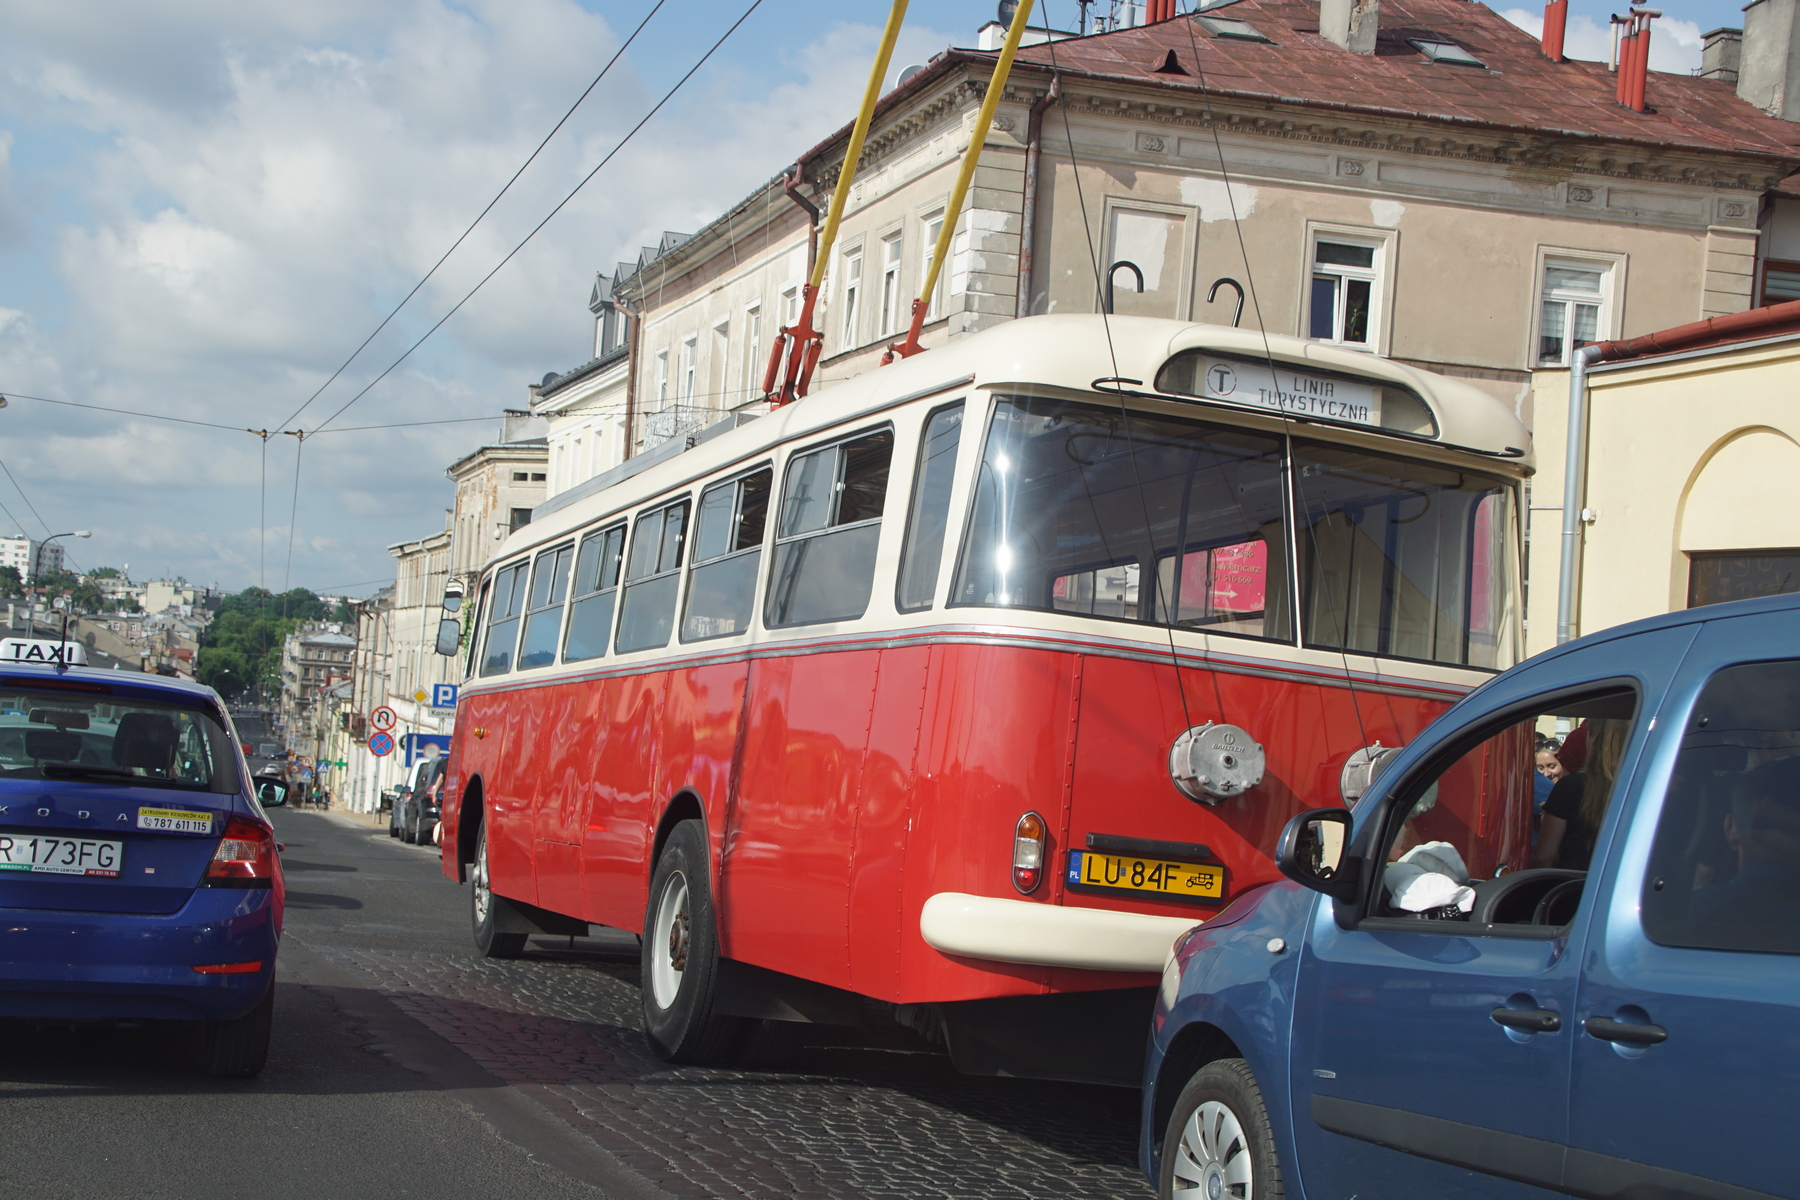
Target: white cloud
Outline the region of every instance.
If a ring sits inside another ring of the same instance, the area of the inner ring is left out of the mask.
[[[128,0],[12,0],[0,61],[0,252],[30,229],[36,239],[0,272],[0,388],[243,428],[271,427],[300,405],[452,242],[615,49],[622,31],[571,0],[414,0],[398,5],[179,0],[148,7]],[[668,230],[694,231],[852,115],[878,30],[840,23],[779,56],[721,57],[426,346],[338,422],[339,426],[483,416],[523,402],[525,383],[582,361],[592,342],[585,304],[592,275]],[[46,520],[96,529],[77,560],[132,563],[135,575],[169,571],[235,588],[256,581],[258,512],[266,502],[271,585],[285,562],[295,440],[277,436],[263,449],[256,437],[18,401],[6,413],[4,457]],[[493,433],[481,424],[317,436],[305,444],[292,578],[327,583],[392,575],[386,544],[439,528],[451,493],[442,468]],[[317,422],[335,410],[449,308],[606,153],[673,79],[653,54],[644,78],[625,59],[443,270],[300,422]],[[710,40],[673,4],[655,52],[689,62]],[[950,39],[917,27],[906,32],[896,61],[920,62]],[[2,478],[6,506],[27,517]]]
[[[1649,66],[1653,70],[1687,75],[1700,66],[1703,40],[1699,24],[1678,18],[1663,17],[1653,22]],[[1611,61],[1611,26],[1601,24],[1589,16],[1577,14],[1568,19],[1565,32],[1564,54],[1566,58],[1605,62]],[[1504,18],[1535,37],[1542,37],[1543,12],[1513,8],[1500,12]]]

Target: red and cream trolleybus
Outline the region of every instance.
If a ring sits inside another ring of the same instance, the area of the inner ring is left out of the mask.
[[[881,1011],[941,1041],[968,1071],[1135,1083],[1150,998],[1176,936],[1277,874],[1270,856],[1285,821],[1299,810],[1355,795],[1381,758],[1520,652],[1520,484],[1530,465],[1528,433],[1506,405],[1460,381],[1300,339],[1170,320],[1049,315],[1018,320],[843,382],[758,419],[720,424],[690,445],[671,443],[549,501],[505,541],[476,586],[445,801],[445,873],[472,883],[475,934],[484,954],[517,955],[531,933],[584,933],[592,923],[641,934],[645,1025],[657,1052],[676,1061],[722,1060],[789,1021],[856,1022]],[[1419,817],[1419,838],[1479,824],[1496,861],[1467,864],[1477,876],[1525,865],[1531,824],[1529,746]]]

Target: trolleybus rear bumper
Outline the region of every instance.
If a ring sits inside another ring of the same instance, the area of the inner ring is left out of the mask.
[[[941,953],[1020,964],[1081,968],[1103,971],[1161,973],[1170,956],[1175,938],[1200,923],[1196,920],[1075,907],[947,892],[931,896],[923,906],[919,926],[924,940]]]

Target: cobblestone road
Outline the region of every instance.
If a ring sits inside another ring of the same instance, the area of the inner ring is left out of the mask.
[[[959,1076],[941,1054],[905,1048],[902,1033],[891,1044],[807,1044],[779,1072],[672,1067],[654,1058],[640,1033],[636,940],[621,935],[574,942],[538,938],[524,960],[488,961],[440,942],[427,951],[395,948],[401,939],[301,927],[289,931],[385,996],[405,1012],[672,1196],[739,1198],[1003,1198],[1022,1197],[1141,1198],[1151,1194],[1133,1168],[1137,1120],[1134,1091]],[[466,904],[466,890],[442,882],[445,905]],[[437,866],[423,851],[408,851],[423,875]]]

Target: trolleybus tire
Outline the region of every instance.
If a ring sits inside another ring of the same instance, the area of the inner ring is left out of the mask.
[[[249,1012],[235,1019],[207,1022],[203,1034],[202,1066],[209,1075],[219,1078],[244,1079],[255,1078],[265,1066],[271,1035],[274,988],[272,979],[268,990]]]
[[[523,932],[504,932],[499,929],[499,908],[507,902],[493,893],[489,884],[487,842],[484,822],[478,829],[475,862],[471,871],[471,916],[474,939],[478,953],[484,958],[501,959],[515,959],[521,956],[530,935]]]
[[[641,988],[646,1035],[653,1051],[664,1061],[699,1064],[724,1062],[729,1058],[742,1022],[714,1013],[719,971],[717,928],[711,893],[706,834],[702,822],[690,819],[675,825],[658,859],[651,880],[641,950]]]
[[[1242,1058],[1218,1059],[1202,1067],[1186,1084],[1175,1103],[1163,1138],[1159,1196],[1165,1200],[1176,1194],[1241,1196],[1248,1200],[1282,1200],[1284,1188],[1268,1113],[1253,1073]]]

